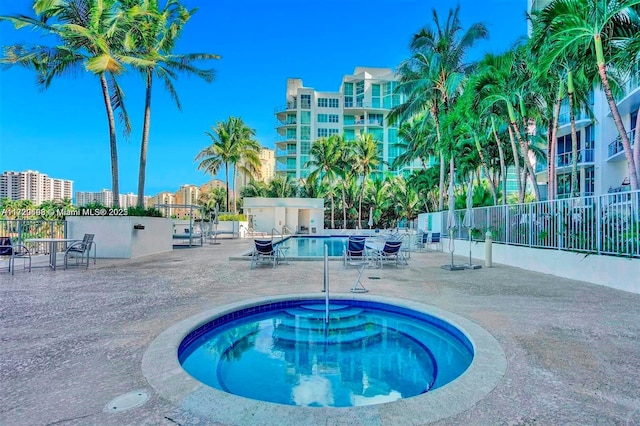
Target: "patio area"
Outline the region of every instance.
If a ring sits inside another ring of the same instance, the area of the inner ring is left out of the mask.
[[[221,244],[185,249],[129,260],[98,260],[97,265],[69,270],[34,269],[32,274],[18,269],[14,276],[0,272],[0,311],[2,343],[0,353],[0,424],[15,425],[197,425],[219,424],[213,420],[199,418],[186,407],[175,405],[160,397],[144,378],[141,367],[144,351],[161,332],[180,321],[211,308],[249,298],[290,293],[321,292],[323,262],[294,262],[276,267],[262,266],[251,270],[248,261],[230,261],[228,257],[252,250],[253,240],[222,239]],[[640,320],[640,295],[501,265],[477,270],[449,271],[440,268],[450,260],[447,252],[412,253],[408,266],[366,270],[360,279],[371,295],[409,299],[452,312],[478,324],[494,336],[502,346],[508,362],[506,374],[490,393],[469,410],[434,423],[446,425],[541,424],[640,424]],[[318,414],[308,419],[308,424],[416,424],[416,413],[395,411],[392,403],[369,407],[342,409],[316,408]],[[120,412],[105,412],[106,404],[121,394],[144,389],[151,397],[143,406]],[[348,293],[359,270],[343,267],[341,262],[330,262],[331,292]],[[266,418],[249,400],[238,398],[239,404],[246,403],[247,409],[233,424],[300,424],[294,418]],[[367,408],[366,416],[358,415],[361,408]]]

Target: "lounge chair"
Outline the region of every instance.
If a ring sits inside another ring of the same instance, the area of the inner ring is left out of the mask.
[[[366,237],[362,236],[350,236],[346,247],[343,252],[343,263],[345,266],[350,262],[361,262],[366,260],[366,252],[365,245]]]
[[[82,241],[75,242],[69,245],[65,251],[64,262],[64,269],[67,269],[69,265],[69,259],[73,258],[77,261],[75,263],[77,267],[81,263],[85,266],[85,254],[86,256],[86,264],[85,268],[88,269],[90,259],[91,249],[95,243],[93,242],[94,234],[85,234]],[[94,252],[94,265],[96,261],[95,256],[95,249]]]
[[[23,259],[23,269],[27,269],[31,273],[31,254],[27,247],[21,244],[13,244],[10,237],[0,237],[0,257],[8,257],[8,264],[7,269],[13,276],[15,269],[15,258]],[[25,265],[28,258],[28,267]]]
[[[381,269],[384,263],[393,262],[397,265],[409,265],[401,250],[402,241],[386,241],[383,248],[380,250],[376,250],[374,254],[376,258],[376,261],[380,263],[380,267]]]
[[[435,246],[438,250],[440,249],[441,241],[441,234],[438,232],[432,232],[431,234],[430,232],[427,240],[427,244],[429,248],[430,249]]]
[[[274,269],[276,267],[280,259],[280,251],[274,247],[272,240],[259,240],[254,240],[255,245],[255,249],[251,254],[251,269],[259,263],[263,263],[272,264]]]

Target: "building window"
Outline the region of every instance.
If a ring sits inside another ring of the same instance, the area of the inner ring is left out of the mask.
[[[328,114],[318,114],[317,117],[317,121],[320,123],[324,123],[328,122]]]
[[[331,128],[329,129],[328,130],[329,137],[330,136],[339,134],[339,129],[334,128]]]
[[[339,115],[335,114],[329,114],[328,118],[328,122],[333,123],[338,123],[339,121]]]
[[[317,131],[317,136],[318,138],[327,137],[328,135],[328,129],[326,128],[318,128]]]
[[[344,107],[347,108],[352,108],[353,106],[353,96],[345,96],[344,101]]]
[[[301,140],[304,140],[309,141],[310,139],[310,127],[308,126],[301,126]]]
[[[286,135],[287,139],[296,139],[296,129],[287,129]]]
[[[351,115],[346,115],[343,117],[344,123],[344,125],[351,125],[355,124],[355,116]]]
[[[311,118],[311,112],[309,111],[301,111],[301,124],[310,124]]]
[[[594,166],[590,166],[585,168],[585,182],[584,195],[587,196],[593,195],[595,190],[595,173]]]
[[[344,130],[344,137],[345,141],[351,141],[355,140],[355,131],[352,129],[348,129]]]
[[[303,94],[302,96],[301,94],[301,108],[304,109],[310,109],[311,107],[311,95],[307,94]]]
[[[311,143],[304,141],[306,142],[301,142],[301,155],[306,155],[310,154]]]
[[[329,107],[332,108],[339,108],[339,99],[335,98],[332,98],[328,99],[329,103]]]
[[[318,98],[318,107],[328,107],[328,98]]]
[[[353,95],[353,83],[345,83],[344,86],[344,95]]]
[[[363,95],[364,93],[364,81],[360,80],[362,81],[357,81],[355,86],[356,88],[356,95]]]

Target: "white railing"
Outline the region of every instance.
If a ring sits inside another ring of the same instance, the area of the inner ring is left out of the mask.
[[[634,257],[640,257],[640,191],[623,191],[597,196],[561,199],[531,203],[494,206],[473,209],[475,226],[471,231],[473,240],[484,240],[484,235],[487,230],[491,230],[493,242],[538,248]],[[457,225],[453,236],[457,239],[468,239],[469,230],[461,225],[466,210],[455,210]],[[448,211],[433,213],[440,216],[440,223],[446,224]],[[446,228],[440,231],[446,233]]]

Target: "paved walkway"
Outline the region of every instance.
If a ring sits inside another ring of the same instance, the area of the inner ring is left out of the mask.
[[[87,271],[81,269],[52,271],[45,267],[32,272],[0,273],[0,425],[170,425],[213,424],[160,398],[148,384],[141,372],[142,355],[156,336],[175,323],[203,311],[242,299],[279,294],[318,292],[322,286],[322,262],[292,262],[274,269],[264,266],[250,271],[247,261],[228,261],[229,257],[251,248],[249,240],[221,240],[222,244],[189,249],[132,260],[100,260]],[[362,280],[371,294],[409,299],[435,306],[467,318],[490,332],[500,342],[508,361],[507,373],[493,391],[470,409],[438,423],[447,425],[544,424],[640,424],[640,295],[499,265],[491,268],[450,272],[439,268],[450,259],[443,253],[412,253],[409,267],[366,271]],[[118,413],[104,412],[106,404],[119,395],[145,388],[152,397],[141,407]],[[330,268],[332,291],[347,292],[356,277],[357,268],[344,269],[341,263],[332,262]],[[344,418],[310,418],[309,424],[346,424]],[[237,424],[261,424],[259,411],[238,419]],[[401,413],[387,424],[413,424],[411,413]]]

